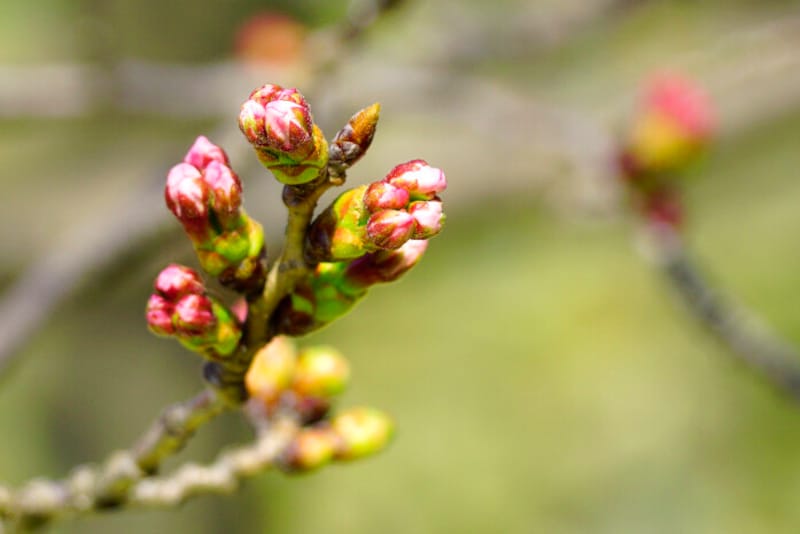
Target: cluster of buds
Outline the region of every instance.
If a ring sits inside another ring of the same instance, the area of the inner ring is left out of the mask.
[[[381,250],[366,254],[352,261],[330,262],[322,262],[317,265],[313,274],[290,295],[282,301],[275,318],[275,326],[277,331],[290,335],[299,336],[321,328],[348,312],[358,301],[364,297],[371,286],[397,280],[420,261],[428,245],[427,240],[415,240],[408,241],[397,250]]]
[[[639,210],[650,220],[672,226],[679,226],[683,217],[680,196],[676,182],[676,176],[694,161],[706,148],[714,133],[715,121],[709,100],[705,93],[691,81],[674,75],[655,78],[646,90],[628,136],[619,151],[619,161],[620,173],[627,185]]]
[[[218,276],[223,284],[245,292],[257,290],[263,285],[265,252],[263,230],[260,224],[249,217],[242,208],[242,187],[239,178],[230,168],[228,158],[224,151],[204,137],[199,136],[182,161],[168,172],[165,194],[167,206],[181,223],[192,242],[203,270],[214,276]]]
[[[313,121],[309,106],[304,97],[295,89],[285,89],[277,85],[268,84],[253,91],[246,102],[242,105],[239,117],[239,126],[248,141],[252,144],[260,161],[281,182],[288,185],[297,185],[307,183],[318,177],[328,162],[328,145],[320,129]]]
[[[314,262],[330,262],[351,260],[379,250],[397,250],[410,240],[423,240],[435,236],[441,231],[444,221],[441,200],[437,195],[446,189],[446,179],[442,170],[429,166],[424,160],[413,160],[394,167],[382,180],[346,191],[333,201],[331,205],[318,216],[309,229],[306,247],[307,258]]]
[[[155,291],[148,300],[146,315],[149,329],[157,335],[174,337],[190,350],[197,352],[212,360],[224,359],[237,349],[241,335],[241,330],[238,320],[224,305],[208,295],[202,280],[197,272],[181,265],[171,264],[162,270],[156,279],[154,285]]]
[[[306,472],[320,467],[334,460],[352,460],[376,453],[387,445],[392,435],[392,422],[384,413],[368,408],[354,408],[330,415],[332,399],[346,388],[350,373],[349,365],[340,353],[332,347],[322,346],[307,348],[299,352],[288,338],[278,336],[258,351],[246,376],[246,385],[251,401],[268,414],[284,409],[290,409],[299,416],[302,427],[280,459],[279,465],[289,472]]]

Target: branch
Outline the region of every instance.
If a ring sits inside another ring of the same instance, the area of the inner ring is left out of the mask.
[[[189,498],[203,494],[230,494],[238,488],[241,479],[252,477],[271,467],[290,443],[299,428],[297,423],[291,416],[282,416],[275,419],[268,425],[258,430],[257,438],[253,443],[222,453],[211,465],[185,464],[169,476],[144,479],[131,489],[128,501],[132,506],[153,507],[168,507],[183,503]]]
[[[651,225],[648,229],[656,254],[656,260],[664,276],[698,321],[716,337],[730,352],[737,359],[758,374],[775,388],[800,403],[800,355],[794,347],[764,326],[747,310],[733,304],[730,300],[710,286],[694,263],[681,238],[674,230],[664,226]]]
[[[226,407],[221,396],[209,389],[188,400],[168,407],[132,449],[114,453],[100,466],[83,465],[75,468],[67,478],[60,480],[34,479],[16,491],[0,486],[0,519],[23,528],[36,528],[62,515],[115,508],[126,501],[134,486],[144,478],[156,472],[163,460],[182,449],[189,439],[197,429],[224,411]]]

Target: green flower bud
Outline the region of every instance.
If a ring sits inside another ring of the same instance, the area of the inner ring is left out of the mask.
[[[392,438],[394,427],[392,420],[384,413],[376,409],[363,407],[349,409],[338,414],[331,420],[331,427],[339,439],[338,446],[334,457],[338,460],[354,460],[374,454],[384,449]]]
[[[350,370],[348,362],[338,350],[330,346],[317,346],[304,349],[299,353],[292,389],[299,394],[305,396],[327,398],[343,392],[349,382]]]

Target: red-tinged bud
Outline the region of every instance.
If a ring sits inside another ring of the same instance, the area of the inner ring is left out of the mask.
[[[418,159],[401,164],[397,166],[388,173],[384,180],[389,183],[405,190],[411,195],[412,199],[431,199],[439,193],[445,190],[447,185],[445,176],[442,170],[428,165],[424,160]]]
[[[371,214],[385,209],[402,210],[409,204],[410,198],[408,191],[383,181],[370,184],[364,197],[364,203]]]
[[[397,210],[383,210],[372,215],[369,219],[366,226],[366,236],[369,242],[382,249],[397,249],[410,239],[415,231],[416,223],[414,218],[408,212]]]
[[[175,331],[172,320],[172,316],[174,309],[173,304],[160,295],[152,294],[148,301],[146,311],[146,317],[149,329],[156,335],[165,336],[173,335]]]
[[[208,165],[203,172],[203,177],[211,192],[211,207],[215,213],[223,229],[230,229],[240,226],[240,210],[242,202],[242,187],[239,178],[228,166],[213,160]]]
[[[351,117],[346,125],[335,136],[330,147],[330,159],[332,164],[346,169],[354,164],[364,155],[371,144],[380,114],[380,105],[376,103],[361,110]]]
[[[428,201],[417,201],[410,204],[408,208],[408,212],[414,219],[416,224],[413,235],[413,239],[427,239],[436,235],[440,232],[444,223],[445,217],[442,211],[442,203],[438,200],[430,200]]]
[[[201,173],[198,169],[186,163],[180,163],[172,168],[168,173],[165,194],[167,206],[181,222],[203,219],[207,216],[207,205],[209,197],[209,192]]]
[[[331,421],[331,427],[339,439],[335,456],[336,460],[353,460],[374,454],[384,449],[392,438],[394,427],[392,420],[383,412],[371,408],[361,407],[348,409],[336,415]]]
[[[333,458],[339,444],[339,438],[329,425],[321,425],[301,429],[290,444],[284,451],[280,458],[278,463],[281,468],[287,471],[296,473],[307,472],[317,469],[329,463]]]
[[[268,168],[279,181],[288,185],[297,185],[306,183],[318,177],[328,161],[328,145],[321,131],[313,122],[308,104],[302,95],[295,89],[284,89],[276,85],[266,85],[250,94],[250,98],[243,104],[239,118],[240,129],[256,150],[256,154],[264,166]]]
[[[424,254],[428,246],[428,240],[408,240],[401,248],[394,250],[383,250],[364,255],[348,264],[344,272],[344,279],[348,287],[357,288],[366,288],[374,284],[391,282],[396,280],[419,262]]]
[[[202,280],[199,274],[194,270],[184,266],[176,264],[170,264],[161,271],[157,277],[154,286],[161,296],[174,303],[179,298],[187,295],[194,294],[200,295],[205,293],[205,288]]]
[[[659,77],[652,81],[646,91],[620,158],[622,169],[631,178],[657,175],[680,169],[692,161],[705,147],[712,136],[715,128],[712,107],[706,94],[691,81],[674,75]]]
[[[296,369],[296,349],[290,338],[283,336],[277,336],[256,353],[250,367],[245,376],[245,386],[250,396],[259,400],[269,407],[277,401],[282,393],[290,387]]]
[[[216,326],[216,318],[213,312],[213,303],[209,298],[203,295],[190,294],[183,297],[175,304],[174,313],[175,326],[178,333],[183,335],[192,336],[199,336],[203,337],[213,331]]]
[[[657,113],[669,119],[679,126],[686,135],[699,142],[704,141],[713,134],[715,120],[712,113],[712,107],[708,98],[704,91],[692,81],[675,75],[660,77],[652,82],[645,97],[645,108]]]
[[[268,84],[254,91],[243,105],[239,119],[240,128],[250,143],[257,147],[271,149],[277,152],[283,152],[295,157],[291,159],[301,159],[313,150],[313,125],[308,104],[300,93],[295,89],[284,89],[279,86]]]
[[[292,387],[294,391],[303,396],[327,398],[343,392],[349,382],[350,370],[348,362],[338,350],[329,346],[316,346],[302,350],[298,357],[297,367]]]
[[[213,143],[207,138],[201,135],[196,140],[185,156],[183,161],[195,167],[200,170],[204,170],[213,160],[226,166],[230,164],[227,156],[223,149]]]

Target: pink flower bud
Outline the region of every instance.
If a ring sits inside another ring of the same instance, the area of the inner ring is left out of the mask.
[[[211,207],[217,215],[223,227],[229,227],[237,222],[242,201],[242,187],[238,176],[226,165],[212,160],[203,172],[203,178],[211,193]]]
[[[175,332],[172,321],[172,316],[174,308],[173,304],[163,297],[154,293],[148,300],[146,311],[146,317],[149,329],[154,333],[158,335],[167,336],[174,334]]]
[[[169,171],[165,192],[165,199],[168,207],[179,220],[183,223],[197,219],[205,218],[207,214],[207,205],[209,194],[208,188],[203,179],[199,170],[188,163],[178,163]]]
[[[411,215],[404,211],[394,210],[383,210],[372,215],[367,222],[366,231],[368,240],[377,247],[385,249],[397,249],[410,239],[415,229],[416,224],[414,219]]]
[[[368,188],[364,197],[364,201],[367,208],[371,213],[386,209],[402,210],[408,205],[410,198],[409,192],[386,182],[379,181],[371,184]]]
[[[276,100],[267,104],[265,108],[265,117],[264,121],[268,145],[281,151],[288,152],[293,152],[297,150],[303,145],[308,145],[312,140],[312,124],[308,107],[289,100]]]
[[[416,223],[415,229],[413,235],[413,239],[426,239],[434,236],[440,232],[442,228],[444,220],[441,201],[437,200],[430,200],[428,201],[419,201],[411,203],[408,208],[408,212],[414,219]]]
[[[201,277],[196,271],[187,267],[175,264],[170,264],[161,271],[157,277],[154,285],[159,294],[169,301],[174,302],[181,297],[192,294],[203,294],[205,290]]]
[[[313,125],[308,104],[300,93],[294,89],[284,89],[279,86],[268,84],[254,91],[242,106],[239,118],[240,128],[250,143],[257,147],[270,149],[304,157],[314,150]]]
[[[646,110],[658,113],[679,125],[684,134],[698,142],[702,142],[712,135],[715,121],[712,111],[712,107],[707,96],[696,84],[689,80],[676,75],[664,75],[652,81],[645,96],[644,106]]]
[[[281,86],[273,84],[266,84],[261,87],[254,90],[250,93],[249,99],[263,106],[264,106],[269,102],[275,99],[279,93],[284,90]]]
[[[411,239],[398,249],[394,250],[383,250],[365,255],[353,261],[347,267],[344,275],[349,285],[364,288],[379,283],[395,281],[419,262],[427,249],[428,241]]]
[[[239,117],[239,125],[242,132],[250,143],[256,146],[263,146],[267,144],[267,138],[264,126],[266,113],[264,105],[253,100],[248,100],[242,105]]]
[[[222,148],[210,142],[206,137],[201,135],[197,138],[185,157],[183,161],[201,170],[205,169],[211,161],[215,161],[225,165],[229,165],[228,157]]]
[[[210,333],[216,327],[216,319],[213,313],[213,305],[211,300],[206,296],[194,294],[190,294],[181,298],[175,305],[174,317],[176,329],[182,334],[193,335],[202,335]]]
[[[444,173],[439,169],[428,165],[424,160],[418,159],[401,164],[397,166],[388,173],[384,180],[391,184],[408,191],[412,198],[425,199],[430,199],[446,189],[446,179]]]

